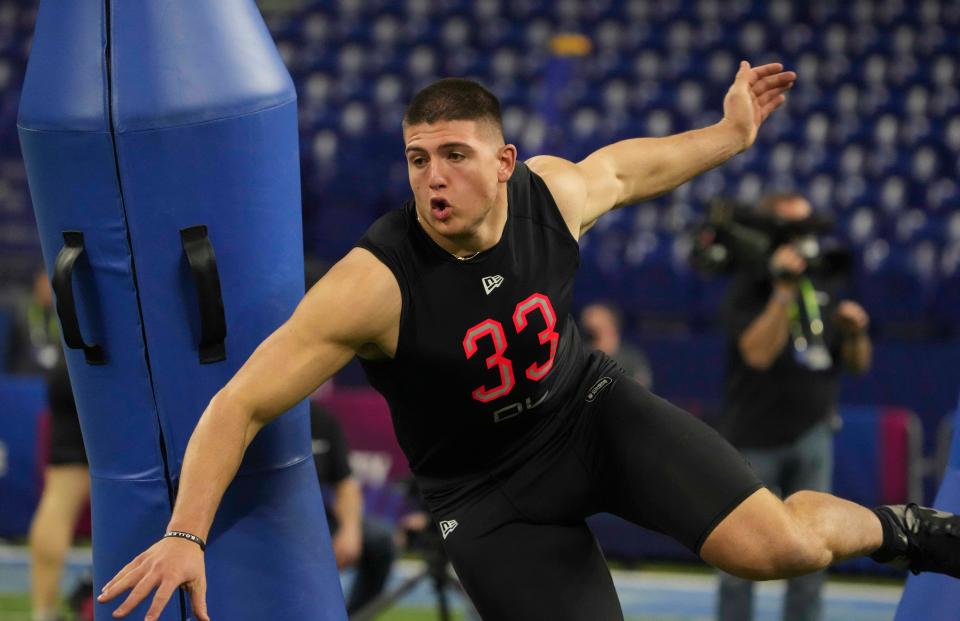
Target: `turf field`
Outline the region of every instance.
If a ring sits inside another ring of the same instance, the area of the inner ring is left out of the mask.
[[[687,567],[683,568],[654,567],[640,571],[614,570],[614,576],[627,621],[713,621],[713,604],[717,579],[707,570]],[[892,621],[902,586],[894,581],[856,581],[831,579],[826,592],[825,621]],[[0,547],[0,621],[29,621],[27,566],[25,550],[20,547]],[[438,619],[434,606],[434,594],[425,580],[395,607],[378,618],[382,621],[430,621]],[[784,582],[772,582],[759,585],[757,590],[756,621],[779,621]],[[89,570],[89,550],[71,554],[64,581],[67,588],[84,572]],[[390,585],[395,585],[418,570],[420,566],[417,561],[403,561],[397,565]],[[455,618],[459,621],[474,621],[464,614],[462,602],[455,595],[450,598],[457,612]],[[344,576],[344,584],[347,589],[352,576],[349,572]]]
[[[15,595],[0,595],[0,621],[30,621],[28,598],[24,593]],[[380,617],[383,621],[430,621],[437,618],[436,613],[428,608],[410,607],[406,607],[387,613]],[[463,621],[463,615],[458,613],[455,617],[456,621]]]

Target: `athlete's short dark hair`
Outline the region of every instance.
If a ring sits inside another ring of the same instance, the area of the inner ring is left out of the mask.
[[[502,127],[500,103],[494,94],[477,82],[461,78],[445,78],[434,82],[420,90],[413,98],[406,110],[403,119],[403,127],[423,123],[433,124],[440,121],[469,120],[477,121],[484,120],[491,121],[502,135]]]

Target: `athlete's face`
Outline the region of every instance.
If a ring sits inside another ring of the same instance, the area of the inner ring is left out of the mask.
[[[424,224],[443,236],[453,239],[464,239],[476,234],[495,205],[499,195],[514,169],[517,151],[513,145],[505,145],[498,129],[491,123],[484,121],[455,120],[412,125],[404,128],[405,152],[410,183],[415,197],[417,213]]]

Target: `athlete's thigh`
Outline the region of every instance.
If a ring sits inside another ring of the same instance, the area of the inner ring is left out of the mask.
[[[544,524],[515,521],[502,524],[489,532],[473,533],[467,528],[458,527],[447,535],[444,546],[464,587],[484,621],[621,621],[623,617],[611,577],[601,550],[585,522],[562,524]]]
[[[637,523],[670,535],[698,554],[704,540],[719,522],[762,484],[745,459],[713,429],[692,415],[651,393],[630,378],[621,376],[603,400],[597,416],[601,456],[601,482],[606,510]]]

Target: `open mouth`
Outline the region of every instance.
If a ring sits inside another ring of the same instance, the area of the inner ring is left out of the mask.
[[[452,209],[451,205],[443,198],[432,198],[430,201],[431,212],[435,218],[442,221],[447,219],[451,216]]]

